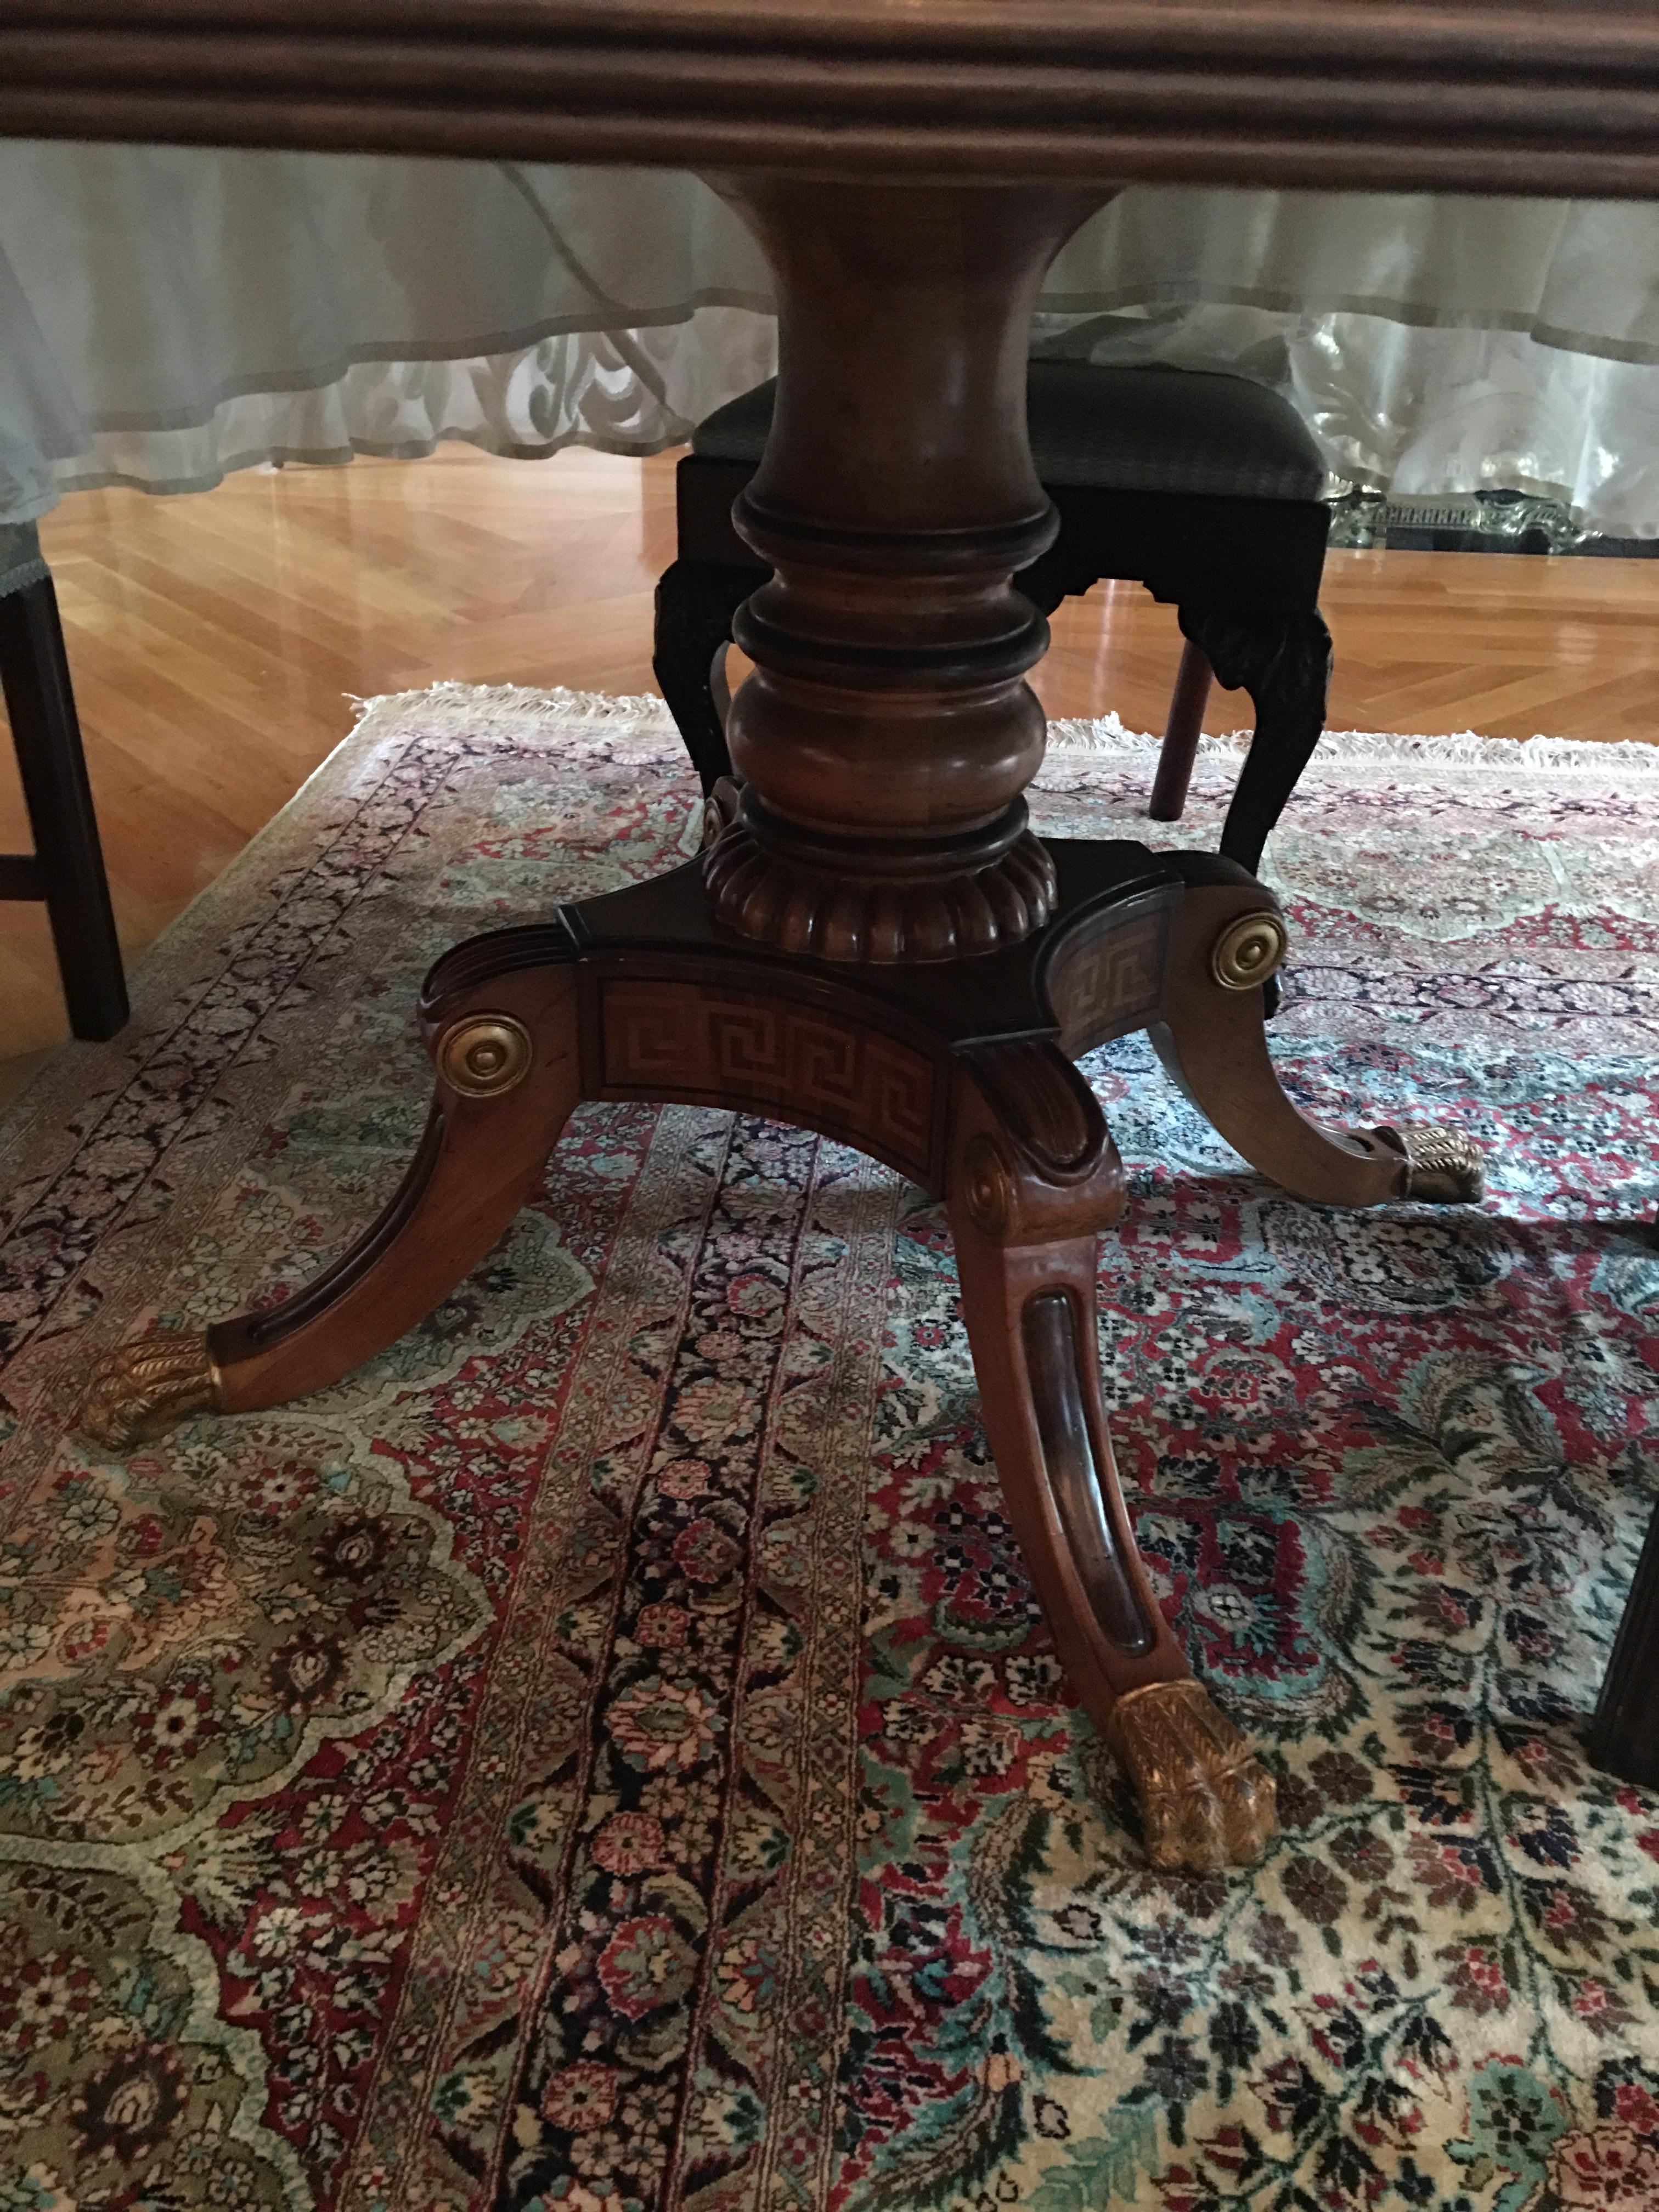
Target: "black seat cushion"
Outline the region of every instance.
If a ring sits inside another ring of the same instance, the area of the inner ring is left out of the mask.
[[[1157,367],[1120,368],[1036,357],[1030,364],[1027,404],[1036,474],[1046,485],[1307,502],[1322,499],[1326,471],[1318,448],[1295,408],[1267,387],[1232,374]],[[757,465],[769,429],[777,383],[771,379],[710,414],[694,432],[692,451],[702,457]]]

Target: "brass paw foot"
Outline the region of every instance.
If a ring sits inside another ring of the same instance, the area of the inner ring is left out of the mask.
[[[1130,1691],[1117,1701],[1106,1731],[1107,1742],[1133,1784],[1146,1823],[1149,1858],[1159,1869],[1204,1872],[1256,1862],[1277,1828],[1273,1779],[1257,1760],[1249,1742],[1219,1711],[1200,1683],[1188,1679],[1153,1684]]]
[[[218,1409],[221,1380],[204,1336],[158,1331],[121,1346],[95,1361],[82,1402],[78,1424],[87,1435],[105,1448],[123,1452],[194,1413]]]
[[[1477,1203],[1485,1194],[1485,1167],[1480,1148],[1465,1131],[1455,1127],[1409,1124],[1374,1128],[1372,1135],[1406,1158],[1407,1170],[1400,1197],[1432,1204]]]

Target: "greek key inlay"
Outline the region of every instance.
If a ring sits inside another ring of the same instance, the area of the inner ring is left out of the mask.
[[[607,1087],[781,1115],[872,1152],[925,1183],[933,1176],[937,1093],[935,1070],[929,1059],[907,1044],[813,1006],[686,984],[619,979],[605,983],[601,999],[603,1079]]]
[[[1126,922],[1106,914],[1093,930],[1085,925],[1056,954],[1047,977],[1050,998],[1062,1024],[1061,1047],[1071,1056],[1159,1014],[1162,1003],[1170,909],[1165,904]]]

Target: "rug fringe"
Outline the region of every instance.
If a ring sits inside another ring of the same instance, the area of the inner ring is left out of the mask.
[[[345,695],[359,712],[352,735],[371,731],[377,724],[417,708],[431,720],[477,726],[481,714],[487,721],[535,721],[554,712],[563,719],[617,726],[619,732],[632,725],[641,734],[678,736],[665,702],[658,695],[618,695],[574,690],[565,687],[540,688],[512,684],[479,686],[447,679],[417,690],[366,697]]]
[[[1537,735],[1525,739],[1486,738],[1468,730],[1443,736],[1328,731],[1322,738],[1310,770],[1351,764],[1520,770],[1526,773],[1576,770],[1659,775],[1659,746],[1632,740],[1600,741]],[[1048,751],[1051,756],[1080,757],[1121,753],[1156,755],[1164,742],[1160,735],[1129,730],[1114,712],[1100,718],[1054,720],[1049,724]],[[1253,733],[1248,729],[1224,734],[1205,734],[1200,741],[1199,757],[1237,762],[1248,750]]]
[[[1485,738],[1471,731],[1437,736],[1327,731],[1311,764],[1311,770],[1352,765],[1519,770],[1525,773],[1575,771],[1659,775],[1659,746],[1628,740],[1604,742],[1539,735],[1525,739]],[[369,734],[381,722],[417,708],[427,720],[477,729],[497,721],[519,726],[556,714],[564,720],[600,726],[618,738],[661,739],[678,737],[666,702],[656,694],[620,695],[511,684],[471,685],[452,679],[421,690],[366,698],[347,694],[359,711],[353,734]],[[1120,754],[1155,755],[1163,742],[1160,735],[1129,729],[1115,711],[1097,718],[1057,720],[1049,724],[1048,752],[1060,758]],[[1201,737],[1198,757],[1236,763],[1249,748],[1252,733],[1249,729]]]

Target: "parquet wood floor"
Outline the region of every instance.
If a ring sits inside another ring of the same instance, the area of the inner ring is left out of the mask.
[[[630,692],[650,690],[651,587],[673,554],[672,455],[641,463],[571,450],[542,464],[499,461],[455,446],[420,464],[360,460],[346,469],[241,472],[207,495],[157,500],[127,490],[73,495],[42,526],[60,598],[123,942],[133,959],[226,865],[351,726],[349,700],[448,678]],[[1333,728],[1659,738],[1659,562],[1366,553],[1331,556],[1323,603],[1336,642]],[[1120,585],[1062,606],[1037,686],[1052,715],[1118,711],[1133,727],[1159,727],[1179,645],[1172,611]],[[13,1094],[64,1031],[50,942],[39,909],[0,905],[0,1099]],[[8,754],[0,757],[0,850],[24,848],[27,837]],[[1209,726],[1242,725],[1248,702],[1216,693]]]

